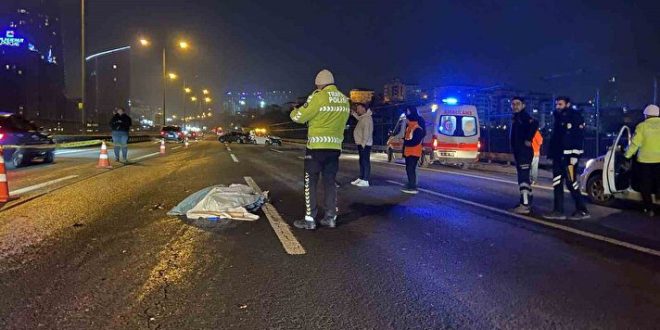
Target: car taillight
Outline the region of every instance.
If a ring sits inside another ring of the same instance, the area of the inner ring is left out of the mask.
[[[433,147],[436,148],[437,148],[438,144],[437,136],[435,134],[433,137]]]
[[[477,150],[480,150],[481,148],[481,142],[479,141],[477,145]]]
[[[161,131],[160,133],[162,137],[163,136],[165,135],[165,131]]]

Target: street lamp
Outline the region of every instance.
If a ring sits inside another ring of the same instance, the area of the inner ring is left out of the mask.
[[[178,75],[174,73],[170,72],[168,75],[169,79],[172,80],[176,80],[178,77]]]
[[[169,77],[167,73],[166,48],[163,44],[162,53],[162,90],[163,98],[162,102],[163,120],[163,126],[167,125],[166,124],[166,84],[168,77],[173,80],[177,78],[174,75],[174,79],[170,73]],[[180,49],[187,49],[190,47],[187,41],[179,41],[178,44]],[[150,46],[150,41],[145,38],[141,38],[139,43],[143,46]]]
[[[212,99],[209,97],[205,97],[204,101],[207,103],[211,103]]]
[[[209,93],[208,89],[203,89],[203,91],[202,91],[204,95],[208,95]]]
[[[197,101],[197,97],[196,96],[192,96],[191,99],[192,102],[196,102]]]
[[[186,87],[185,86],[184,91],[186,94],[190,94],[192,90],[190,89],[192,88]]]

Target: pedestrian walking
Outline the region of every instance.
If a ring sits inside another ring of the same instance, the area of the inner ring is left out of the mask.
[[[644,212],[652,218],[655,214],[653,199],[652,195],[655,194],[656,200],[660,197],[660,108],[655,105],[650,105],[645,108],[644,112],[645,120],[636,126],[635,133],[625,155],[626,159],[631,159],[636,153],[641,176],[640,191],[642,195],[644,207]]]
[[[360,177],[351,183],[354,185],[360,187],[369,187],[371,169],[370,156],[373,143],[373,124],[372,111],[365,106],[367,105],[357,102],[355,111],[353,115],[357,120],[357,124],[354,130],[354,140],[359,153]]]
[[[121,150],[121,155],[124,162],[127,162],[128,147],[129,131],[132,125],[132,121],[130,117],[125,112],[124,108],[118,107],[120,108],[116,108],[115,113],[112,118],[110,124],[112,132],[112,138],[114,146],[114,151],[115,159],[118,163],[120,160],[120,152]]]
[[[543,142],[543,138],[538,128],[532,141],[532,146],[534,154],[532,161],[531,175],[531,179],[532,185],[536,185],[538,182],[538,170],[540,158],[540,153]]]
[[[417,177],[417,168],[419,161],[423,153],[423,140],[425,135],[425,131],[421,123],[424,123],[415,106],[409,106],[405,112],[407,123],[404,138],[404,146],[403,155],[405,159],[408,182],[407,186],[402,191],[403,193],[410,194],[418,194]]]
[[[520,194],[520,200],[518,205],[510,211],[519,214],[530,214],[533,196],[531,184],[531,170],[534,153],[532,142],[536,133],[538,132],[538,121],[531,117],[526,110],[525,100],[521,97],[514,97],[511,102],[511,107],[513,112],[512,123],[510,134],[510,144],[516,164],[517,175]]]
[[[567,219],[571,220],[584,220],[590,218],[590,214],[587,209],[585,203],[579,190],[579,184],[577,180],[579,159],[583,153],[585,123],[581,114],[571,106],[570,99],[562,96],[555,99],[554,125],[550,142],[550,148],[549,157],[551,157],[553,162],[553,176],[554,206],[552,212],[543,216],[545,219],[556,220],[566,220],[567,218],[564,214],[564,198],[563,183],[565,183],[575,203],[576,211]]]
[[[317,189],[318,179],[322,176],[325,193],[325,217],[320,221],[320,225],[335,228],[337,219],[337,192],[336,177],[339,165],[339,157],[341,152],[345,126],[350,115],[350,106],[347,97],[336,88],[332,73],[327,70],[322,70],[317,75],[315,81],[317,89],[309,96],[304,104],[291,112],[290,117],[294,122],[308,125],[308,139],[304,167],[305,175],[304,180],[305,218],[294,222],[296,228],[312,230],[316,228],[317,204]]]

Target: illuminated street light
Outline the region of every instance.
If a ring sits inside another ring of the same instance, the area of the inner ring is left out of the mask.
[[[208,89],[205,89],[202,91],[204,95],[208,95],[209,93]]]
[[[150,45],[150,41],[144,38],[141,38],[139,41],[142,46],[146,47]]]
[[[213,100],[209,97],[207,97],[204,99],[206,103],[209,103]]]
[[[177,79],[178,76],[174,73],[169,73],[168,75],[170,80],[174,80]]]
[[[192,90],[190,89],[192,88],[187,87],[185,88],[184,89],[185,93],[189,94],[189,92],[190,94]]]
[[[185,41],[180,41],[179,43],[179,47],[182,49],[186,49],[189,48],[189,44]]]
[[[191,101],[195,102],[196,100],[197,102],[197,97],[193,96],[191,97]]]

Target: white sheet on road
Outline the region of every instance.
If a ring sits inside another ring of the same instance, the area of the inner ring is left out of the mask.
[[[168,215],[173,215],[177,216],[184,215],[189,219],[212,219],[217,218],[250,221],[258,220],[259,216],[249,212],[258,210],[267,200],[267,192],[260,194],[256,193],[251,187],[243,184],[232,184],[230,187],[218,185],[205,188],[189,196],[168,212]]]

